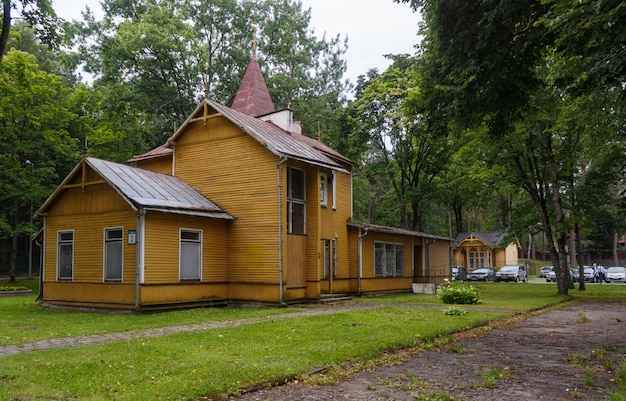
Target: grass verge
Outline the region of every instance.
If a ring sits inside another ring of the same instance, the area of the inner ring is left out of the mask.
[[[227,394],[233,390],[349,360],[363,360],[375,357],[384,351],[413,345],[420,341],[502,317],[502,313],[478,312],[463,316],[444,316],[441,310],[395,307],[384,307],[369,310],[278,320],[233,328],[175,335],[79,348],[20,354],[2,358],[3,372],[0,376],[0,400],[26,399],[49,400],[78,398],[82,400],[124,399],[137,400],[181,400],[213,394]]]
[[[269,321],[236,327],[156,337],[69,349],[32,352],[0,358],[0,401],[26,400],[187,400],[203,396],[236,394],[238,390],[288,377],[298,377],[310,371],[351,361],[355,365],[374,359],[389,350],[418,346],[435,338],[509,316],[574,299],[623,300],[626,296],[626,286],[618,285],[587,286],[587,291],[570,290],[570,296],[557,296],[555,285],[511,283],[476,284],[483,302],[479,305],[463,305],[468,315],[445,315],[446,308],[436,296],[412,294],[360,299],[356,302],[386,303],[374,309],[286,319],[271,319],[272,314],[280,314],[299,309],[200,309],[144,315],[93,314],[40,309],[32,298],[5,298],[0,301],[0,315],[4,316],[0,330],[0,344],[22,343],[40,339],[113,332],[200,322],[234,320],[249,317],[269,317]]]

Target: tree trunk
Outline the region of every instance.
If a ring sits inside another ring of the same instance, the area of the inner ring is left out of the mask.
[[[577,249],[580,249],[580,243],[578,236],[578,228],[575,230],[570,230],[570,260],[571,266],[576,266],[578,265],[577,258]],[[575,246],[578,244],[579,246]]]
[[[581,291],[585,291],[586,289],[585,285],[584,272],[584,267],[582,257],[579,265],[575,264],[571,265],[575,267],[579,266],[578,267],[579,281],[579,290]],[[580,230],[579,226],[576,223],[576,240],[577,248],[575,249],[581,249],[580,236],[579,232]]]
[[[3,56],[5,52],[9,37],[10,30],[11,24],[11,0],[3,0],[3,9],[2,15],[3,13],[2,29],[0,33],[0,63],[2,62]]]
[[[12,236],[10,258],[10,273],[9,271],[10,280],[9,278],[10,283],[16,283],[16,265],[17,259],[18,237],[18,232],[17,228],[19,224],[19,202],[16,198],[15,203],[15,216],[14,227]]]
[[[617,251],[618,247],[619,234],[616,232],[614,232],[613,239],[613,256],[614,266],[619,266],[618,253]]]

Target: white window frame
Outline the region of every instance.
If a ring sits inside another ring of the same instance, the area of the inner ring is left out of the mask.
[[[332,209],[335,210],[336,210],[336,195],[337,191],[336,190],[337,172],[333,170],[332,173],[331,179],[332,193]]]
[[[323,208],[328,206],[328,175],[325,173],[320,173],[320,204]]]
[[[374,241],[374,277],[404,277],[404,244],[391,242],[379,241]]]
[[[104,229],[104,244],[103,248],[104,252],[103,259],[104,265],[103,280],[109,282],[123,282],[124,249],[124,227],[108,227]],[[108,278],[108,269],[109,265],[108,261],[109,257],[109,244],[119,244],[120,248],[120,263],[119,270],[120,278]],[[115,231],[119,231],[121,235],[117,238],[110,239],[108,234]]]
[[[287,167],[287,230],[288,234],[293,234],[306,235],[306,171],[292,167]],[[302,198],[299,197],[299,194],[295,194],[293,188],[293,171],[297,171],[302,173]],[[298,231],[294,232],[294,216],[296,216],[296,210],[302,210],[302,232]]]
[[[57,233],[57,280],[74,280],[74,271],[75,263],[74,265],[75,245],[75,234],[74,230],[58,230]],[[71,276],[61,276],[62,272],[61,263],[61,246],[71,245],[71,264],[70,268],[71,272]],[[71,234],[72,238],[70,240],[64,239],[63,241],[61,236],[65,234]]]
[[[480,250],[482,251],[469,251],[469,266],[470,270],[474,270],[478,268],[485,267],[492,267],[491,251]]]
[[[179,228],[179,281],[202,281],[202,252],[203,234],[202,230],[183,228]],[[183,252],[191,243],[195,247],[197,247],[197,274],[193,277],[184,277],[184,272],[183,267]],[[197,238],[183,238],[183,233],[197,234]]]
[[[332,259],[332,270],[333,278],[337,278],[337,262],[337,238],[331,239],[322,239],[323,253],[324,258],[323,261],[323,278],[328,280],[330,269],[330,263]]]

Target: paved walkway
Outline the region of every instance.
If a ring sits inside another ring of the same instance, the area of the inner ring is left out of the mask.
[[[144,338],[215,329],[227,328],[278,320],[316,315],[336,314],[349,311],[370,309],[385,306],[385,304],[351,303],[346,304],[308,308],[304,308],[300,311],[264,317],[222,321],[170,326],[131,331],[49,339],[18,345],[14,344],[8,345],[0,345],[0,357],[21,353],[45,350],[86,346]]]

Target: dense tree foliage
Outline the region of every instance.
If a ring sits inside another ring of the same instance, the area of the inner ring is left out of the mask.
[[[90,134],[92,145],[106,144],[107,149],[117,137],[119,148],[130,152],[141,153],[149,148],[162,144],[183,122],[204,95],[226,105],[231,102],[250,58],[257,57],[264,72],[276,108],[291,107],[302,120],[305,134],[316,136],[319,124],[329,136],[336,128],[336,114],[345,100],[346,84],[342,79],[346,66],[342,58],[345,48],[338,37],[328,40],[315,37],[309,27],[310,11],[303,11],[299,1],[274,1],[238,2],[234,0],[202,1],[147,0],[135,2],[111,0],[102,3],[105,14],[101,22],[88,13],[86,19],[73,27],[74,40],[79,46],[79,60],[86,71],[94,76],[94,88],[104,97],[94,103],[95,108],[88,111],[116,117],[106,121],[101,130]],[[119,154],[118,159],[127,158],[133,154]],[[123,128],[115,125],[115,121],[123,122]]]
[[[40,41],[52,47],[56,47],[60,40],[60,22],[55,13],[49,0],[2,0],[2,6],[1,13],[2,25],[0,28],[0,64],[5,54],[8,50],[7,45],[9,41],[13,21],[24,21],[35,30]]]
[[[8,53],[0,66],[0,98],[12,100],[4,103],[0,109],[0,169],[2,176],[0,183],[0,244],[2,244],[2,261],[10,263],[12,280],[15,273],[19,238],[26,234],[32,234],[36,229],[30,222],[33,204],[37,205],[46,198],[59,181],[59,172],[68,171],[68,165],[73,165],[78,159],[80,146],[68,136],[68,130],[74,116],[71,110],[73,98],[71,90],[58,76],[46,73],[39,68],[33,56],[24,52],[13,50]]]
[[[412,0],[412,6],[421,10],[425,18],[425,53],[429,54],[433,67],[429,76],[436,83],[435,92],[454,115],[454,120],[463,127],[484,132],[482,149],[488,166],[502,165],[501,178],[523,190],[532,200],[537,213],[536,225],[548,236],[553,263],[556,267],[559,292],[566,293],[571,284],[567,262],[568,237],[591,216],[584,210],[608,204],[624,171],[624,123],[623,102],[616,101],[613,92],[623,91],[624,35],[623,4],[612,1],[565,2],[525,1],[500,2],[487,0],[481,2]],[[603,72],[603,78],[593,78],[588,75],[595,69]],[[583,28],[588,36],[581,42],[577,28]],[[588,112],[601,117],[584,120],[578,116],[591,116]],[[599,101],[613,99],[599,108]]]

